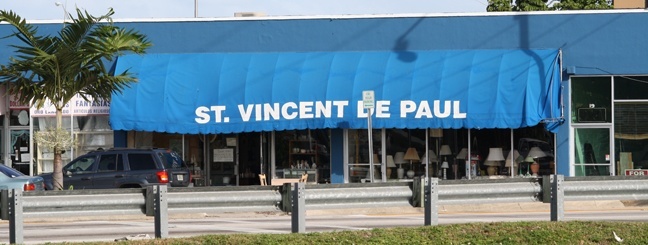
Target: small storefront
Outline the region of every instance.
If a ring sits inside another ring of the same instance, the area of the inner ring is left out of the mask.
[[[12,167],[27,175],[36,175],[53,171],[53,150],[38,145],[34,138],[36,133],[55,127],[55,109],[47,102],[45,107],[38,109],[18,102],[15,95],[4,96],[5,102],[0,104],[0,108],[8,109],[8,113],[0,115],[1,119],[0,135],[2,139],[1,149],[3,164]],[[99,148],[113,148],[114,133],[109,124],[109,113],[110,103],[103,101],[86,101],[79,96],[75,96],[66,106],[63,112],[62,127],[70,133],[76,143],[74,147],[64,151],[62,158],[64,164],[78,156]],[[7,93],[3,85],[0,89],[0,93]]]

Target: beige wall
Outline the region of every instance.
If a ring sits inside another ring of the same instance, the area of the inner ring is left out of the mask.
[[[617,9],[623,9],[642,8],[646,8],[646,1],[644,0],[615,0],[614,3],[614,8]]]

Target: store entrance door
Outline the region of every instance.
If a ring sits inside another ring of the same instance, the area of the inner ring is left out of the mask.
[[[29,130],[26,128],[10,128],[11,136],[11,145],[10,154],[12,163],[12,167],[27,175],[31,175],[31,164],[29,143],[30,137]]]
[[[261,145],[262,139],[262,133],[255,132],[251,133],[243,133],[239,134],[239,158],[238,156],[239,164],[239,185],[260,185],[259,177],[257,176],[261,173],[262,165],[262,149]]]
[[[253,133],[227,134],[212,135],[208,136],[209,140],[209,146],[210,170],[211,185],[260,185],[258,175],[266,164],[262,164],[262,149],[261,145],[263,141],[262,137],[262,133],[255,132]]]

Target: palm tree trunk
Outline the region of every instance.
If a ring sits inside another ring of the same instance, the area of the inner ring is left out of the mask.
[[[59,149],[59,147],[54,147],[53,152],[54,150],[53,171],[53,184],[54,190],[62,190],[63,188],[62,157],[61,157],[63,149]],[[62,128],[62,108],[56,108],[56,125],[57,129]]]

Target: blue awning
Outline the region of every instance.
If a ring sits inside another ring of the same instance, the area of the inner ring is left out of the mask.
[[[559,96],[560,87],[559,50],[439,50],[434,51],[380,52],[249,53],[155,54],[122,56],[118,59],[115,72],[120,73],[129,69],[140,80],[121,94],[112,94],[110,120],[113,130],[128,130],[194,134],[328,128],[367,128],[366,112],[362,103],[362,91],[373,90],[375,95],[375,106],[372,124],[374,128],[517,128],[538,125],[542,120],[560,118]]]

